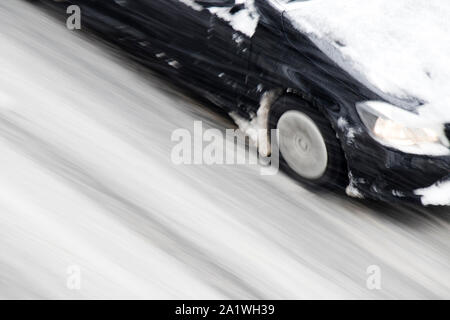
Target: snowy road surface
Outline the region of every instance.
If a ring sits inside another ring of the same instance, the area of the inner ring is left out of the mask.
[[[85,33],[71,31],[46,11],[22,1],[2,0],[0,7],[0,298],[356,298],[450,298],[450,214],[448,208],[425,208],[356,201],[343,196],[312,193],[283,175],[261,176],[255,166],[176,166],[170,161],[171,133],[178,128],[193,129],[193,121],[200,120],[207,126],[222,129],[233,127],[231,122],[183,93],[167,81],[136,65]],[[382,290],[369,290],[366,285],[368,266],[380,266]],[[80,271],[81,287],[71,286],[73,270]]]

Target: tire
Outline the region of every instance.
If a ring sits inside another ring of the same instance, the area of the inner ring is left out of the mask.
[[[290,176],[299,182],[314,188],[322,188],[334,190],[342,190],[348,182],[348,173],[345,157],[335,131],[325,116],[317,109],[298,97],[290,95],[286,95],[279,98],[272,106],[269,117],[269,129],[277,129],[278,143],[278,149],[280,153],[280,168]]]

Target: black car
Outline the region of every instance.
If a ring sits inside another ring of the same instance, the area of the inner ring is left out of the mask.
[[[60,6],[77,5],[81,8],[83,24],[132,54],[133,58],[175,79],[203,96],[236,118],[258,124],[263,128],[279,130],[280,165],[290,176],[303,183],[313,186],[327,187],[346,186],[348,195],[389,201],[404,199],[430,205],[450,205],[450,126],[447,118],[431,129],[415,125],[412,129],[398,119],[389,115],[394,113],[401,118],[415,117],[420,119],[419,107],[428,102],[414,96],[414,91],[404,98],[390,97],[344,66],[339,56],[334,54],[330,48],[337,51],[347,49],[345,40],[322,38],[322,43],[301,27],[292,12],[300,11],[310,1],[290,0],[71,0],[58,2]],[[429,147],[436,152],[423,151],[423,146]],[[355,33],[363,32],[355,24]]]

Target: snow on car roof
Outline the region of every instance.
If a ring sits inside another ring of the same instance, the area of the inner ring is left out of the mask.
[[[392,103],[407,109],[416,109],[426,123],[450,123],[450,0],[369,0],[310,0],[291,3],[287,5],[286,17],[291,20],[294,26],[309,36],[314,43],[348,72]]]

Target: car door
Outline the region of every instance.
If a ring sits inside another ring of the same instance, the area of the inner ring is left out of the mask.
[[[239,0],[235,1],[223,0],[212,0],[215,2],[222,2],[214,7],[206,8],[211,14],[210,29],[208,37],[208,45],[207,58],[209,61],[209,73],[211,78],[215,78],[217,85],[213,90],[217,98],[220,99],[227,109],[245,112],[245,106],[241,103],[246,94],[247,86],[247,78],[251,45],[251,38],[256,27],[258,16],[250,8],[251,1]]]
[[[187,83],[216,104],[228,110],[235,110],[241,96],[245,93],[248,62],[250,51],[250,38],[247,34],[248,30],[235,23],[238,21],[253,22],[244,0],[137,0],[136,3],[145,3],[158,12],[166,11],[167,16],[157,17],[164,31],[171,33],[163,41],[170,41],[175,67],[179,69],[179,75]]]
[[[153,59],[164,65],[168,75],[176,75],[177,79],[186,84],[218,105],[228,109],[234,109],[245,89],[246,75],[250,44],[250,37],[246,35],[244,30],[232,24],[244,13],[245,19],[245,5],[236,6],[236,0],[73,0],[73,2],[83,4],[88,10],[83,10],[91,15],[94,21],[97,16],[96,29],[103,29],[110,39],[130,51],[143,62]],[[105,22],[112,25],[106,28]]]
[[[207,48],[207,39],[210,15],[199,5],[192,0],[112,0],[116,2],[126,3],[125,7],[132,12],[134,23],[145,30],[145,32],[158,47],[166,48],[166,59],[178,59],[180,64],[184,65],[194,63],[196,59],[200,59]],[[140,16],[140,20],[135,18]]]

